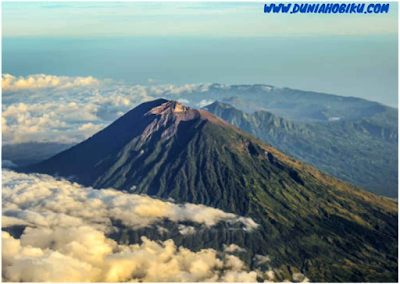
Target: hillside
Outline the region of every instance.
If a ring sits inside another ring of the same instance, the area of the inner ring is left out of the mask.
[[[396,123],[389,124],[390,121],[397,122],[397,117],[387,117],[392,113],[379,114],[372,117],[353,121],[338,121],[326,123],[312,123],[304,125],[292,122],[265,111],[258,111],[248,114],[224,103],[216,102],[204,108],[241,129],[250,133],[289,155],[328,173],[333,176],[358,186],[376,194],[397,198],[398,194],[398,169],[397,165],[398,135]]]
[[[296,122],[304,123],[321,122],[327,122],[336,120],[345,121],[352,121],[373,116],[387,112],[397,113],[397,109],[386,106],[376,102],[354,97],[348,97],[330,94],[287,88],[282,88],[274,86],[262,84],[246,85],[234,85],[213,84],[205,86],[199,91],[194,90],[185,95],[185,99],[190,102],[190,106],[205,106],[201,102],[206,101],[210,103],[216,101],[221,101],[232,105],[245,112],[261,110],[268,111],[280,117]],[[168,98],[179,99],[183,94],[169,95]]]
[[[188,240],[175,240],[193,249],[208,247],[222,250],[222,244],[234,243],[247,249],[243,256],[251,267],[254,254],[269,255],[282,273],[303,272],[311,281],[324,282],[346,281],[397,282],[397,220],[398,216],[397,203],[392,200],[375,195],[336,179],[288,156],[278,150],[206,111],[188,108],[176,102],[163,100],[158,100],[142,104],[87,140],[51,158],[23,170],[68,177],[82,184],[99,188],[112,187],[122,190],[164,198],[172,198],[177,201],[203,204],[251,218],[261,226],[251,234],[240,234],[226,230],[216,233],[201,233]],[[116,236],[120,241],[122,237],[129,242],[136,242],[137,234],[126,231],[123,236]],[[155,233],[149,229],[143,235]]]

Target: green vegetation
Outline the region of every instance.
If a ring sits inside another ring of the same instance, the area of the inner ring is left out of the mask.
[[[398,190],[398,151],[397,112],[392,109],[388,108],[386,112],[380,113],[368,118],[359,119],[354,121],[340,121],[325,123],[298,124],[278,117],[269,112],[263,111],[258,111],[251,114],[247,114],[227,104],[216,102],[206,107],[207,110],[236,126],[252,134],[282,151],[333,176],[361,187],[376,194],[397,198]]]
[[[270,255],[274,267],[281,270],[278,281],[285,279],[285,275],[300,271],[315,282],[397,282],[398,264],[398,214],[397,203],[391,199],[378,196],[336,179],[283,153],[264,142],[206,112],[192,109],[175,113],[172,108],[167,113],[148,112],[167,102],[159,100],[141,105],[86,141],[43,162],[25,170],[69,177],[73,175],[78,182],[98,188],[111,187],[164,198],[173,198],[179,202],[200,203],[251,218],[260,225],[255,231],[231,230],[220,225],[219,230],[205,230],[184,238],[171,232],[164,237],[173,237],[176,242],[195,250],[207,247],[223,250],[223,244],[234,243],[246,249],[242,256],[251,268],[254,254]],[[114,238],[127,242],[135,242],[141,234],[156,237],[155,228],[134,232],[127,228]]]

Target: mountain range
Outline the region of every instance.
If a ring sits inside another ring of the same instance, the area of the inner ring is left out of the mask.
[[[27,172],[35,172],[65,177],[84,185],[99,189],[109,187],[134,193],[145,194],[163,199],[172,198],[178,202],[188,202],[207,205],[243,216],[250,217],[260,226],[251,233],[240,233],[226,229],[219,232],[199,232],[187,239],[179,238],[174,239],[178,245],[182,244],[194,250],[209,247],[221,250],[223,244],[234,243],[246,249],[242,257],[251,268],[254,254],[269,255],[283,275],[299,271],[315,282],[358,282],[362,281],[381,282],[397,282],[398,220],[397,201],[375,195],[331,176],[291,157],[264,142],[207,111],[190,108],[174,101],[160,99],[151,102],[143,103],[88,139],[42,162],[18,169]],[[115,239],[136,242],[138,235],[125,227],[123,235],[116,235]],[[296,128],[294,134],[310,131],[302,126],[290,125],[283,121],[284,128]],[[153,238],[157,237],[156,231],[150,229],[142,231],[141,235],[151,234]]]
[[[330,94],[293,89],[284,87],[284,88],[264,84],[244,85],[233,85],[211,84],[204,86],[198,90],[194,90],[184,95],[180,94],[173,96],[169,95],[168,98],[185,98],[185,104],[192,106],[205,106],[204,102],[222,101],[242,110],[247,113],[249,108],[255,110],[263,110],[268,111],[278,116],[294,122],[304,123],[338,121],[352,121],[388,112],[392,115],[397,115],[397,109],[392,107],[386,106],[376,102],[354,97],[347,97]],[[243,110],[243,100],[247,106]],[[235,105],[237,99],[242,101]],[[397,124],[397,120],[392,122]]]
[[[230,98],[223,100],[232,104],[216,102],[203,108],[228,122],[272,145],[282,151],[333,176],[358,186],[376,194],[397,198],[398,194],[398,161],[397,157],[398,149],[397,112],[388,111],[377,114],[371,117],[348,121],[317,122],[304,124],[290,121],[263,110],[257,110],[256,106],[237,98]],[[248,111],[247,113],[232,106],[232,105]]]

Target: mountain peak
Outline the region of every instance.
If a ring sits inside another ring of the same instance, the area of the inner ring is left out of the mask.
[[[185,112],[190,110],[190,108],[185,106],[180,103],[176,101],[165,101],[165,102],[158,106],[150,110],[150,113],[154,114],[158,114],[175,113],[180,113]]]
[[[313,282],[337,282],[343,279],[355,282],[394,282],[397,277],[398,223],[397,202],[376,196],[331,177],[286,155],[267,144],[206,111],[186,107],[174,101],[156,100],[141,104],[104,129],[83,142],[40,163],[25,169],[30,172],[35,172],[70,178],[86,186],[97,188],[113,188],[137,194],[145,194],[164,199],[171,198],[180,203],[188,202],[210,206],[232,213],[251,218],[259,225],[258,229],[251,233],[226,230],[205,235],[194,235],[187,239],[191,248],[197,248],[204,243],[222,251],[225,241],[237,240],[239,246],[245,248],[249,265],[254,254],[269,255],[277,262],[277,269],[286,269],[290,275],[294,271],[304,271]],[[135,242],[138,235],[123,231],[121,235]],[[149,237],[154,237],[157,231],[149,231]],[[182,240],[178,233],[172,232],[177,239]],[[285,246],[291,249],[282,250]]]
[[[174,121],[174,124],[178,125],[181,121],[200,120],[204,121],[208,121],[215,124],[226,127],[231,127],[233,126],[220,118],[207,111],[191,108],[184,105],[179,102],[170,100],[157,100],[157,104],[145,113],[146,116],[155,115],[160,117],[160,122],[164,123],[168,121]]]

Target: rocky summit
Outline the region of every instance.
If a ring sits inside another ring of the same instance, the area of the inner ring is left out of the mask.
[[[233,232],[228,229],[218,232],[199,232],[188,240],[175,238],[175,242],[195,250],[208,247],[223,250],[222,244],[234,243],[246,249],[242,256],[248,266],[252,268],[254,254],[269,255],[277,269],[281,271],[283,281],[285,273],[292,274],[297,271],[302,273],[312,281],[321,282],[358,282],[362,281],[381,282],[397,282],[398,220],[397,201],[370,193],[328,175],[281,152],[270,145],[237,128],[206,111],[186,107],[177,102],[160,99],[141,104],[104,129],[83,142],[44,161],[22,169],[27,172],[36,172],[65,177],[98,189],[112,187],[121,190],[164,198],[172,198],[178,202],[189,202],[211,206],[243,216],[251,217],[259,226],[251,232]],[[135,242],[135,235],[129,235],[128,242]]]

